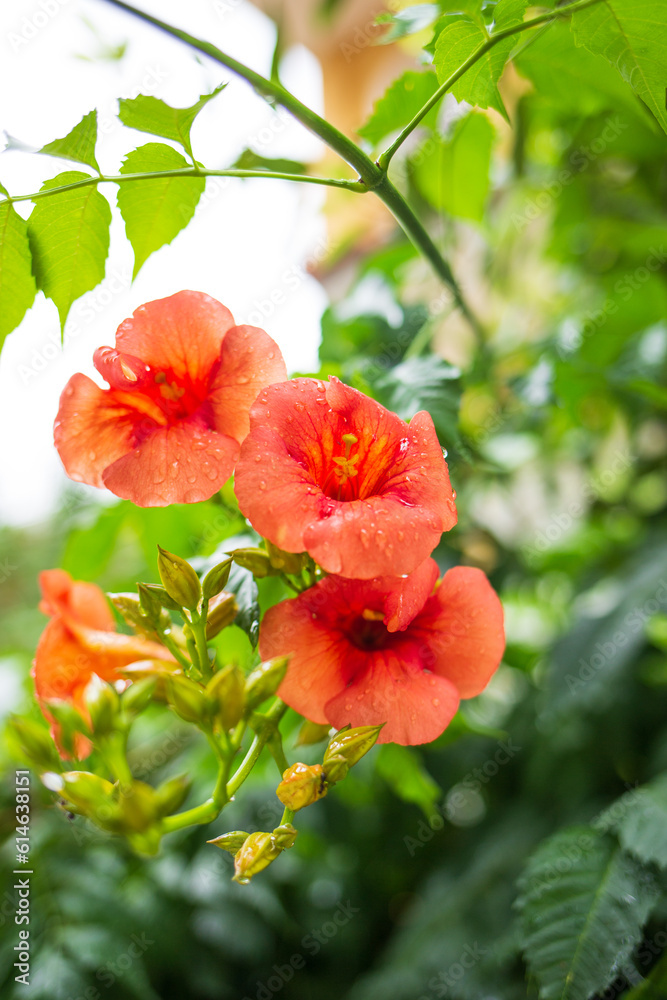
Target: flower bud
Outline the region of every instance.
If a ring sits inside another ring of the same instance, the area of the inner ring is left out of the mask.
[[[235,549],[230,553],[235,563],[243,568],[250,570],[256,578],[262,578],[271,575],[276,575],[278,571],[274,570],[270,560],[269,554],[263,549],[252,547]]]
[[[166,682],[175,677],[183,677],[182,671],[175,663],[159,660],[141,660],[119,669],[122,676],[134,682],[123,694],[123,699],[129,699],[131,704],[132,697],[130,693],[138,682],[148,679],[155,681],[153,699],[162,702],[167,701]]]
[[[184,774],[173,777],[164,782],[156,789],[155,796],[155,801],[158,812],[160,816],[170,815],[180,808],[186,799],[191,787],[192,781],[188,775]]]
[[[213,599],[209,605],[206,623],[206,639],[211,639],[234,621],[238,612],[238,606],[235,598],[233,594],[223,591]]]
[[[231,556],[222,562],[213,567],[204,577],[202,583],[202,589],[203,597],[208,600],[216,596],[223,590],[228,581],[233,560]]]
[[[335,784],[346,777],[350,766],[344,756],[340,754],[333,754],[328,757],[324,770],[324,774],[327,785],[331,785]]]
[[[231,831],[206,842],[212,844],[234,855],[236,855],[250,835],[242,831]]]
[[[271,566],[278,572],[293,575],[297,575],[301,573],[307,564],[309,556],[307,552],[297,553],[292,553],[282,550],[266,539],[266,547]]]
[[[133,780],[131,784],[121,786],[119,790],[118,803],[126,830],[130,832],[143,832],[153,825],[159,816],[157,794],[154,788],[146,783]]]
[[[81,714],[69,701],[58,699],[47,699],[45,703],[47,710],[59,726],[59,743],[69,756],[73,754],[76,740],[76,734],[82,734],[89,738],[91,734],[90,727]]]
[[[56,790],[65,801],[87,815],[92,814],[100,807],[106,806],[114,792],[114,786],[108,781],[92,773],[80,771],[70,771],[61,775],[62,783],[59,788],[54,789],[52,780],[46,787]]]
[[[250,835],[236,854],[234,859],[235,873],[233,880],[241,884],[248,884],[251,878],[267,867],[270,863],[276,859],[283,850],[292,846],[298,833],[291,824],[284,824],[270,833],[266,832],[258,832]]]
[[[158,597],[150,590],[148,585],[144,583],[138,583],[137,586],[141,607],[144,613],[146,622],[152,627],[154,633],[163,631],[171,626],[171,620],[169,614],[164,610]]]
[[[43,726],[31,720],[17,717],[11,717],[8,723],[8,732],[15,740],[22,754],[26,760],[41,770],[48,770],[59,771],[61,767],[60,759],[53,742],[48,732]]]
[[[93,732],[98,735],[105,735],[113,730],[116,721],[119,705],[119,697],[113,686],[103,681],[97,675],[93,675],[84,692],[84,702],[88,710],[91,720]]]
[[[107,595],[126,623],[140,633],[151,638],[155,638],[156,629],[154,624],[146,613],[140,601],[134,593],[108,593]]]
[[[284,771],[282,776],[283,780],[278,786],[276,794],[280,801],[290,810],[296,811],[319,800],[326,794],[327,789],[322,765],[307,765],[303,763],[296,763]]]
[[[168,594],[176,603],[179,608],[184,607],[192,611],[196,610],[201,596],[201,589],[199,579],[194,569],[182,558],[167,551],[158,546],[159,551],[158,562],[158,570],[163,585]]]
[[[209,715],[209,706],[203,690],[200,685],[185,677],[172,677],[166,681],[166,695],[168,703],[185,722],[198,723],[204,721]]]
[[[332,738],[324,754],[323,764],[326,772],[328,762],[333,757],[342,756],[350,768],[357,763],[375,744],[382,728],[381,726],[369,726],[346,729],[339,732]]]
[[[260,664],[246,678],[245,688],[246,706],[246,712],[250,711],[277,691],[286,673],[290,657],[277,657]]]
[[[245,680],[242,670],[235,664],[230,664],[215,674],[206,687],[206,694],[213,711],[226,731],[236,726],[243,714],[245,695]]]
[[[147,676],[131,683],[121,696],[120,704],[123,711],[134,716],[139,714],[150,704],[156,692],[157,684],[157,678]],[[146,661],[139,661],[142,663]]]
[[[328,723],[322,724],[313,723],[309,720],[305,720],[301,726],[294,746],[312,745],[322,741],[327,737],[332,728]]]
[[[153,606],[155,607],[179,611],[181,606],[172,598],[164,587],[155,584],[143,583],[142,586],[143,592],[153,598]]]

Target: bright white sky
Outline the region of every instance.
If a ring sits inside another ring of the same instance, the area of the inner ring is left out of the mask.
[[[274,181],[211,180],[188,229],[147,261],[134,284],[130,285],[133,256],[115,205],[116,185],[101,186],[113,207],[111,246],[104,283],[75,303],[62,350],[56,307],[40,295],[20,327],[8,337],[0,359],[0,523],[25,524],[41,519],[51,511],[66,480],[52,442],[52,426],[61,390],[74,371],[93,375],[92,354],[99,345],[113,345],[116,327],[141,303],[187,288],[208,292],[229,307],[237,320],[263,326],[283,349],[289,371],[315,368],[320,316],[327,302],[320,284],[298,269],[323,245],[325,230],[320,211],[324,194],[317,187]],[[247,145],[266,156],[317,159],[321,153],[320,143],[293,120],[276,115],[245,83],[210,61],[201,64],[190,49],[99,0],[2,0],[0,11],[0,129],[36,148],[64,135],[94,106],[105,129],[98,142],[97,158],[103,173],[116,173],[123,155],[131,148],[157,138],[125,129],[115,117],[117,97],[146,93],[185,107],[224,80],[230,86],[202,112],[192,132],[195,156],[209,167],[226,168]],[[261,72],[268,72],[274,37],[273,25],[245,0],[190,0],[142,0],[136,5],[214,43]],[[0,154],[0,180],[12,194],[37,191],[45,178],[77,166],[51,157],[8,151]],[[302,48],[289,55],[282,73],[285,83],[310,105],[321,111],[321,84],[317,62]],[[128,51],[120,63],[96,58],[104,45],[115,45],[128,39]],[[297,287],[284,279],[286,270],[304,276]],[[272,291],[285,293],[279,307],[268,303]],[[26,202],[18,209],[27,217],[32,203]],[[271,313],[260,323],[259,307]]]

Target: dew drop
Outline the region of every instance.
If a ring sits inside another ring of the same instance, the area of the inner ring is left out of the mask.
[[[432,702],[433,706],[438,707],[440,703],[439,699],[436,698],[432,700]]]
[[[260,490],[265,490],[266,488],[266,482],[264,481],[260,481],[258,485]]]

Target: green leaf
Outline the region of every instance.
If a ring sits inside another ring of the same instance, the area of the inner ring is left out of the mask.
[[[93,184],[75,189],[56,193],[38,200],[28,221],[28,231],[37,285],[57,306],[62,330],[73,301],[102,282],[109,247],[110,207],[106,199]],[[60,174],[44,183],[41,192],[89,178],[86,174],[73,171]]]
[[[89,165],[99,173],[99,167],[95,155],[95,149],[97,137],[97,112],[95,109],[90,112],[63,138],[54,140],[41,148],[39,152]]]
[[[447,447],[455,446],[463,451],[458,428],[458,414],[461,391],[459,370],[438,357],[432,355],[424,357],[412,357],[383,374],[372,384],[380,403],[408,421],[419,410],[428,410],[432,417],[441,443]]]
[[[180,143],[192,157],[190,133],[193,122],[201,110],[227,86],[221,83],[211,94],[203,95],[192,107],[182,108],[174,108],[158,98],[152,96],[140,95],[135,98],[121,98],[119,102],[119,118],[126,126]]]
[[[253,647],[257,646],[259,635],[260,611],[258,586],[251,572],[233,564],[225,590],[234,594],[239,610],[233,623],[246,633]]]
[[[667,838],[664,834],[667,830],[667,775],[662,775],[660,778],[640,788],[631,790],[617,800],[599,819],[601,828],[610,827],[616,830],[621,844],[624,848],[645,863],[654,863],[663,868],[667,868]]]
[[[509,55],[516,41],[515,37],[510,37],[497,44],[478,59],[451,87],[451,91],[458,101],[464,101],[482,108],[492,107],[508,118],[504,104],[497,88],[497,84]],[[464,20],[458,20],[445,26],[438,36],[434,53],[434,61],[439,83],[443,84],[489,36],[482,25]],[[495,27],[500,30],[522,21],[526,4],[525,0],[500,0],[495,10]]]
[[[495,131],[487,117],[482,113],[473,112],[458,121],[448,139],[432,138],[424,145],[423,152],[415,157],[414,176],[417,187],[429,203],[436,209],[459,217],[482,221],[489,185],[489,170]]]
[[[118,205],[125,224],[126,233],[135,253],[134,278],[151,253],[168,243],[189,223],[205,187],[205,178],[193,177],[159,177],[154,179],[125,182],[119,185]],[[170,146],[157,143],[149,143],[134,150],[126,156],[120,169],[121,174],[145,173],[176,170],[190,166],[184,157]]]
[[[5,341],[6,336],[20,324],[26,312],[33,304],[37,289],[31,266],[31,254],[27,228],[27,224],[8,201],[0,201],[0,350]],[[0,190],[7,195],[5,188],[0,185]]]
[[[376,40],[376,44],[389,44],[420,31],[436,20],[442,12],[439,4],[425,3],[407,7],[394,13],[381,13],[376,20],[377,24],[390,24],[389,30]]]
[[[521,943],[530,970],[540,984],[540,1000],[586,1000],[593,992],[605,990],[641,938],[641,930],[659,895],[652,876],[608,837],[604,837],[587,827],[570,827],[543,843],[530,859],[519,884],[519,898]]]
[[[307,165],[302,162],[284,158],[270,158],[264,157],[250,149],[245,149],[234,163],[233,167],[241,169],[258,170],[264,169],[273,171],[304,174],[307,170]]]
[[[376,759],[376,767],[378,772],[390,786],[397,796],[404,801],[417,805],[424,813],[427,819],[437,814],[436,803],[443,791],[426,770],[417,751],[397,744],[385,744],[380,749]]]
[[[433,95],[438,87],[438,78],[432,70],[422,71],[407,71],[390,85],[382,97],[375,103],[373,111],[366,123],[358,131],[359,135],[374,144],[393,132],[398,131],[408,124],[421,108]],[[424,125],[434,124],[437,113],[435,107],[423,120]]]
[[[534,36],[530,43],[515,56],[513,61],[520,73],[530,79],[541,96],[559,107],[582,115],[591,114],[606,108],[617,110],[619,103],[634,103],[635,99],[619,77],[604,59],[583,49],[577,50],[568,23],[562,22],[550,26],[548,30]]]
[[[640,98],[644,101],[665,131],[667,131],[667,111],[665,107],[665,97],[667,54],[667,23],[663,0],[605,0],[572,14],[571,24],[576,44],[604,57],[612,64]]]

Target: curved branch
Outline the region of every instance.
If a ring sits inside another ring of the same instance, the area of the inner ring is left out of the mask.
[[[405,127],[394,141],[380,156],[377,161],[380,168],[386,171],[391,160],[400,147],[428,113],[463,75],[486,53],[502,40],[545,23],[550,23],[601,1],[602,0],[577,0],[577,2],[551,10],[530,20],[499,30],[479,45],[463,64],[449,76]]]

